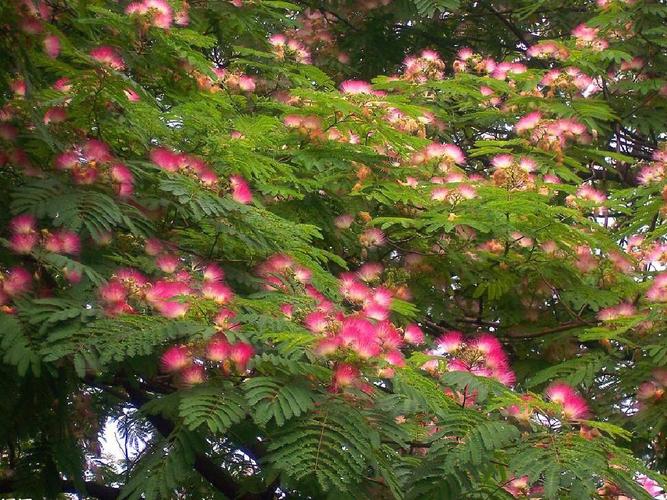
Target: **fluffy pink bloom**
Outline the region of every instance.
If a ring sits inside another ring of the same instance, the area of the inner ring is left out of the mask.
[[[250,76],[246,75],[239,76],[239,88],[244,91],[249,92],[253,92],[256,88],[256,84],[254,78]]]
[[[461,332],[455,331],[450,331],[440,336],[436,341],[436,343],[440,349],[441,349],[446,353],[450,353],[455,351],[459,349],[463,346],[463,336]]]
[[[414,324],[410,324],[405,327],[404,332],[404,338],[407,343],[414,345],[424,344],[424,333],[418,325]]]
[[[312,332],[317,333],[321,333],[325,331],[328,325],[328,320],[327,315],[319,311],[315,311],[308,314],[304,319],[304,326]]]
[[[354,216],[349,214],[344,214],[339,216],[334,219],[334,224],[337,228],[342,229],[347,229],[351,226],[354,221]]]
[[[203,383],[205,381],[206,377],[204,369],[201,365],[192,365],[183,369],[180,374],[180,379],[183,384],[188,385],[194,385]]]
[[[66,230],[60,230],[48,235],[44,243],[44,248],[49,251],[54,253],[73,254],[78,254],[80,251],[80,238],[76,233]]]
[[[186,367],[191,363],[191,357],[188,349],[185,345],[172,346],[164,352],[161,358],[161,364],[163,371],[172,372],[180,371]]]
[[[335,387],[338,388],[349,386],[353,384],[359,377],[360,374],[358,369],[351,365],[345,363],[341,363],[335,368],[333,376],[333,382]]]
[[[255,353],[255,351],[252,345],[248,343],[242,342],[237,342],[231,346],[230,358],[235,364],[238,371],[241,372],[245,371],[248,363]]]
[[[179,265],[180,261],[178,257],[174,255],[170,254],[164,254],[156,257],[156,266],[162,271],[169,274],[174,273],[177,269]]]
[[[207,346],[206,352],[206,356],[209,360],[214,361],[221,362],[229,358],[231,354],[232,347],[226,339],[222,337],[215,337],[210,340]]]
[[[101,140],[95,139],[88,139],[83,146],[83,152],[86,158],[86,159],[95,161],[101,163],[109,162],[112,158],[109,146]]]
[[[490,334],[483,334],[478,337],[474,342],[474,346],[476,349],[484,354],[488,355],[495,352],[502,352],[503,350],[502,345],[498,339],[494,336]]]
[[[173,298],[177,296],[189,295],[191,292],[190,288],[188,284],[180,281],[173,281],[157,280],[145,294],[146,300],[154,304],[158,304],[163,301]]]
[[[153,18],[153,25],[160,28],[167,29],[170,27],[173,19],[173,12],[171,7],[166,0],[145,0],[144,5],[148,13],[152,14]]]
[[[50,34],[44,37],[43,43],[45,52],[49,57],[53,59],[57,58],[60,53],[60,39],[55,35]]]
[[[9,223],[9,228],[12,233],[19,234],[30,234],[34,233],[37,229],[37,221],[34,215],[30,214],[22,214],[12,218]]]
[[[249,186],[246,180],[242,176],[238,175],[234,175],[230,177],[230,182],[232,189],[232,198],[239,203],[244,204],[248,204],[252,202],[252,194]]]
[[[115,70],[120,71],[125,68],[125,64],[122,58],[114,48],[109,46],[100,46],[90,51],[90,56],[97,61]]]
[[[233,321],[233,319],[236,315],[236,313],[228,309],[221,309],[216,315],[214,319],[214,323],[219,330],[229,330],[237,326]]]
[[[71,85],[70,81],[67,77],[63,77],[54,82],[53,86],[54,90],[58,91],[59,92],[69,92],[71,89]]]
[[[113,181],[122,184],[128,183],[132,183],[134,179],[132,173],[127,166],[121,163],[113,165],[110,169],[110,175]]]
[[[160,254],[163,250],[164,246],[161,241],[155,238],[148,238],[145,243],[144,250],[146,254],[152,256],[156,256]]]
[[[19,295],[29,291],[32,285],[32,277],[29,271],[21,267],[12,267],[8,272],[2,285],[3,292],[11,297]]]
[[[585,417],[588,413],[588,407],[586,402],[572,387],[565,383],[561,382],[554,382],[546,389],[545,394],[550,401],[561,405],[564,416],[569,419],[579,419]]]
[[[189,308],[189,304],[172,301],[165,301],[163,302],[157,302],[153,304],[154,306],[162,316],[172,319],[184,317],[187,312]]]
[[[70,169],[79,163],[80,159],[79,155],[73,151],[69,151],[61,154],[56,157],[55,164],[56,169],[61,170],[68,170]]]
[[[349,94],[372,94],[372,89],[371,85],[367,82],[359,80],[346,80],[340,84],[340,89],[342,93]]]
[[[99,290],[100,297],[103,302],[108,303],[114,303],[123,302],[126,300],[128,293],[127,289],[119,282],[112,281],[101,286]]]
[[[536,127],[542,118],[541,112],[534,111],[524,116],[516,123],[515,128],[516,133],[520,133],[526,130],[530,130]]]
[[[215,263],[211,263],[204,268],[203,273],[203,281],[213,282],[222,280],[224,277],[224,273],[222,269]]]
[[[48,109],[45,113],[43,119],[43,123],[48,126],[51,123],[61,123],[67,119],[67,113],[65,108],[60,106],[55,106]]]
[[[383,232],[378,228],[369,228],[362,233],[359,238],[361,245],[367,247],[374,247],[381,246],[385,244],[385,236]]]
[[[151,151],[150,156],[151,161],[161,168],[170,172],[175,172],[179,169],[180,155],[168,149],[159,147],[161,148],[156,148]]]
[[[378,279],[383,271],[383,266],[381,263],[371,262],[367,262],[360,267],[357,272],[358,276],[365,281],[372,281]]]
[[[219,282],[205,282],[202,287],[202,294],[205,298],[214,300],[218,304],[225,304],[231,301],[234,296],[234,294],[230,288],[226,284]]]
[[[31,253],[38,241],[38,236],[36,233],[32,233],[26,234],[17,233],[11,235],[9,239],[9,246],[12,251],[18,254],[27,254]]]

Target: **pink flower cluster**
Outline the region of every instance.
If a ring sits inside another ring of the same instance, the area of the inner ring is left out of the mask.
[[[256,268],[257,275],[263,278],[265,290],[277,290],[288,291],[290,282],[296,282],[303,286],[307,293],[314,299],[319,300],[320,296],[313,287],[309,284],[312,278],[312,271],[304,266],[300,265],[294,261],[293,257],[283,254],[277,254],[270,257]],[[327,302],[327,307],[332,307],[331,303]]]
[[[153,163],[164,170],[173,173],[177,172],[195,179],[205,187],[212,189],[216,189],[219,181],[217,174],[201,159],[197,157],[183,153],[178,153],[166,148],[161,147],[153,149],[150,153],[150,158]]]
[[[550,401],[560,405],[563,417],[569,420],[578,420],[586,417],[589,412],[586,400],[581,396],[568,384],[561,382],[554,382],[545,391],[546,396]]]
[[[289,38],[283,34],[275,34],[269,37],[269,42],[272,47],[274,53],[279,60],[283,60],[287,58],[291,58],[300,63],[305,64],[311,64],[311,54],[307,47],[300,41],[293,38]]]
[[[662,143],[659,148],[653,154],[653,161],[642,167],[642,168],[637,178],[641,184],[645,185],[662,182],[667,178],[667,143]]]
[[[601,321],[612,321],[617,320],[622,318],[631,317],[637,314],[637,310],[633,304],[627,302],[623,302],[618,305],[601,309],[597,314],[597,318]]]
[[[91,58],[103,65],[117,71],[121,71],[125,69],[125,63],[122,57],[114,47],[103,45],[90,50],[89,54]]]
[[[420,165],[431,162],[436,163],[441,171],[446,172],[456,165],[463,165],[466,161],[463,151],[457,146],[453,144],[431,143],[422,150],[412,155],[410,162],[414,165]]]
[[[572,92],[573,91],[581,93],[579,94],[591,95],[602,90],[600,86],[596,83],[594,79],[582,72],[579,68],[573,67],[568,67],[563,70],[559,69],[553,69],[548,71],[543,77],[540,84],[551,89],[559,89]]]
[[[513,385],[516,376],[509,366],[509,360],[500,341],[494,336],[488,333],[479,335],[473,338],[465,338],[461,332],[455,331],[450,331],[445,333],[437,339],[435,347],[426,353],[447,359],[445,371],[466,371],[478,376],[493,378],[506,385]],[[421,368],[431,373],[439,374],[443,367],[438,359],[432,359],[425,363]]]
[[[175,16],[172,8],[167,0],[143,0],[128,4],[124,11],[128,15],[135,15],[142,16],[149,20],[150,24],[156,27],[164,29],[169,29],[174,21],[179,25],[184,26],[188,24],[187,9],[184,9],[185,15],[182,12]]]
[[[419,56],[409,56],[403,62],[405,69],[402,77],[407,80],[419,83],[423,83],[429,80],[440,80],[444,78],[445,63],[443,62],[438,53],[432,50],[423,50]]]
[[[9,227],[11,234],[9,240],[9,245],[11,250],[18,254],[30,254],[39,243],[46,251],[54,253],[75,255],[80,252],[81,245],[79,236],[75,232],[63,229],[54,231],[49,231],[45,229],[40,230],[37,225],[37,221],[35,217],[29,214],[25,214],[14,217],[10,222]]]
[[[577,142],[585,144],[589,143],[591,138],[585,126],[573,118],[552,120],[543,118],[540,112],[536,111],[523,116],[515,125],[515,131],[519,134],[526,134],[533,143],[542,148],[548,151],[555,151],[560,152],[567,146],[569,142]]]
[[[0,312],[13,312],[12,307],[5,307],[13,298],[21,295],[29,291],[32,286],[32,277],[29,271],[22,267],[16,266],[0,273],[0,307]]]
[[[159,167],[168,172],[177,173],[188,176],[196,180],[203,186],[216,192],[219,187],[219,180],[218,176],[201,158],[183,153],[178,153],[164,147],[160,147],[152,150],[150,154],[151,161]],[[229,178],[229,185],[233,199],[238,202],[246,205],[252,201],[252,194],[248,185],[244,178],[238,175],[234,175]]]
[[[185,269],[185,260],[172,253],[165,252],[162,243],[157,240],[147,240],[146,253],[155,257],[155,264],[166,276],[152,281],[140,272],[134,269],[125,268],[117,270],[109,282],[99,288],[99,296],[106,313],[110,316],[121,314],[133,314],[140,306],[148,305],[164,317],[177,318],[185,316],[190,306],[191,301],[197,299],[211,301],[220,307],[233,301],[234,293],[224,281],[224,274],[221,268],[214,263],[198,265],[195,275]]]
[[[107,144],[97,139],[89,139],[82,144],[76,145],[69,150],[56,157],[55,162],[56,169],[69,172],[75,184],[84,185],[94,184],[101,176],[112,183],[117,194],[122,198],[127,198],[132,195],[134,178],[128,167],[114,158]]]
[[[649,289],[646,294],[646,298],[650,301],[655,302],[667,302],[667,273],[661,273],[654,277],[654,278]]]
[[[497,62],[490,58],[484,58],[469,48],[463,48],[458,51],[457,58],[452,65],[455,72],[464,72],[471,71],[480,74],[487,74],[495,79],[504,80],[508,78],[508,76],[525,73],[528,69],[524,64],[515,62]]]
[[[250,93],[255,92],[257,84],[254,77],[245,74],[239,71],[229,71],[223,68],[219,68],[215,67],[213,71],[217,78],[217,82],[208,82],[211,83],[216,83],[220,85],[224,85],[230,91]]]
[[[169,348],[164,352],[161,358],[161,364],[162,370],[175,376],[182,385],[194,385],[202,383],[206,380],[207,370],[215,370],[225,375],[234,374],[242,374],[246,372],[249,362],[255,354],[254,348],[251,344],[241,341],[230,343],[223,333],[218,333],[209,340],[205,346],[196,346],[176,345]]]
[[[542,496],[544,491],[543,486],[539,485],[530,486],[529,476],[523,476],[516,478],[516,477],[512,479],[503,486],[503,489],[513,496],[519,498],[538,498]]]
[[[544,41],[530,47],[529,48],[526,53],[530,57],[544,59],[551,58],[559,60],[563,60],[569,58],[569,51],[561,45],[552,41]]]
[[[607,41],[598,37],[599,32],[599,28],[592,28],[583,23],[577,26],[572,30],[572,34],[576,39],[576,43],[578,47],[585,47],[600,51],[605,50],[610,45]]]
[[[52,8],[47,2],[40,0],[33,2],[30,0],[20,0],[15,3],[20,17],[19,24],[22,31],[28,35],[34,36],[41,35],[45,30],[45,23],[50,20],[53,15]],[[57,58],[60,53],[61,46],[59,37],[53,34],[47,32],[42,39],[42,43],[43,49],[47,56],[53,59]]]

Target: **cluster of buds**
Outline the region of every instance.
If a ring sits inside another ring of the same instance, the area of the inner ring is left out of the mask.
[[[97,139],[89,139],[82,144],[76,145],[69,150],[56,157],[55,164],[56,169],[70,173],[74,184],[85,185],[95,184],[100,178],[108,180],[113,186],[119,197],[126,198],[132,196],[134,177],[128,167],[114,158],[107,144]]]
[[[52,253],[76,255],[80,252],[81,245],[79,235],[72,231],[62,230],[50,231],[46,229],[39,229],[37,225],[37,221],[35,217],[29,214],[25,214],[14,217],[10,222],[9,227],[10,231],[9,246],[12,251],[18,254],[30,254],[38,244],[45,250]]]
[[[638,387],[637,398],[639,400],[640,408],[643,408],[650,404],[659,402],[663,397],[667,388],[667,368],[658,368],[653,370],[651,380],[643,383]]]
[[[165,148],[161,147],[151,150],[150,157],[153,163],[162,169],[168,172],[177,173],[193,178],[206,188],[218,192],[220,181],[216,173],[200,158],[183,153],[178,153]],[[243,204],[249,204],[252,200],[252,194],[248,184],[242,176],[234,175],[229,178],[229,187],[231,191],[232,198],[236,201]]]
[[[140,306],[147,305],[163,316],[169,318],[179,318],[185,316],[190,306],[190,301],[198,299],[210,302],[218,306],[226,305],[234,299],[234,293],[224,281],[224,273],[217,264],[200,265],[193,274],[184,268],[185,262],[174,254],[161,252],[155,256],[155,264],[166,276],[151,281],[138,270],[127,268],[117,270],[106,285],[100,287],[99,296],[107,315],[134,314]],[[160,242],[148,241],[147,248],[149,255],[156,251]]]
[[[16,266],[6,270],[0,271],[0,312],[5,313],[13,313],[14,309],[9,305],[12,299],[30,291],[32,284],[32,277],[29,271],[22,267]]]
[[[574,28],[571,33],[576,39],[576,46],[582,48],[590,48],[597,51],[605,50],[610,45],[607,41],[598,37],[599,32],[599,28],[592,28],[583,23]]]
[[[231,91],[251,93],[255,91],[257,84],[254,77],[243,73],[239,71],[229,71],[219,68],[215,68],[214,72],[218,78],[218,82],[224,85],[227,89]]]
[[[398,109],[390,106],[384,116],[384,120],[396,129],[403,132],[417,135],[422,138],[426,137],[426,127],[432,127],[438,131],[443,131],[445,127],[444,121],[437,119],[431,112],[425,112],[416,118],[405,114]]]
[[[541,86],[550,87],[546,97],[551,97],[556,90],[579,93],[587,96],[601,91],[601,87],[595,82],[593,78],[582,72],[579,68],[573,67],[569,67],[564,70],[556,69],[549,70],[544,76],[540,82]]]
[[[436,375],[443,371],[466,371],[478,376],[493,378],[506,385],[513,385],[516,376],[509,366],[509,360],[500,341],[494,336],[490,334],[482,334],[472,338],[465,338],[461,332],[455,331],[450,331],[445,333],[437,339],[435,347],[426,353],[438,358],[430,359],[421,368]],[[447,362],[443,364],[439,358],[443,358]]]
[[[125,14],[139,16],[149,26],[154,26],[163,29],[169,29],[173,23],[179,26],[187,26],[189,23],[189,18],[188,11],[189,7],[187,3],[183,4],[182,9],[175,13],[167,0],[143,0],[128,4],[125,10]]]
[[[533,173],[536,169],[536,162],[530,158],[524,157],[516,158],[509,154],[501,154],[495,156],[491,162],[494,168],[492,178],[495,185],[510,190],[525,190],[534,187],[535,183],[535,179]]]
[[[586,417],[589,412],[586,400],[580,395],[568,384],[561,382],[552,383],[544,392],[548,400],[559,405],[562,417],[568,420],[578,420]]]
[[[305,115],[307,116],[291,114],[285,116],[283,120],[284,125],[288,128],[296,131],[312,140],[316,140],[323,137],[322,121],[316,115]]]
[[[61,46],[59,37],[54,34],[46,32],[45,23],[49,21],[53,15],[52,8],[47,2],[40,0],[34,2],[30,0],[17,0],[16,7],[20,18],[19,25],[22,31],[29,36],[37,36],[41,37],[43,49],[47,56],[53,59],[57,58],[60,52]]]
[[[566,60],[569,56],[569,51],[561,45],[552,41],[544,41],[546,42],[541,42],[528,48],[526,54],[530,57],[542,59],[547,59],[551,58],[559,60]]]
[[[524,116],[515,124],[515,131],[519,134],[524,134],[528,136],[530,141],[539,147],[547,151],[561,152],[571,142],[576,142],[586,144],[590,142],[591,137],[585,126],[574,118],[552,120],[543,118],[541,112],[535,111]]]
[[[169,348],[164,352],[161,358],[161,367],[163,371],[172,374],[181,385],[190,386],[203,383],[207,377],[207,372],[219,373],[223,375],[242,374],[247,372],[249,362],[255,354],[254,348],[251,344],[241,341],[230,343],[224,333],[219,332],[204,345],[196,346],[177,345]]]
[[[269,43],[272,47],[272,51],[278,60],[292,59],[299,63],[306,64],[311,64],[311,53],[301,41],[293,38],[289,38],[283,34],[275,34],[269,37]]]
[[[445,64],[440,57],[438,53],[432,50],[423,50],[419,56],[409,56],[403,62],[405,69],[402,78],[406,80],[418,83],[423,83],[429,80],[442,80],[444,77]]]

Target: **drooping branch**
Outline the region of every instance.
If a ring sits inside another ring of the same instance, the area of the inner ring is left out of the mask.
[[[90,481],[85,481],[85,492],[76,487],[74,481],[67,480],[60,481],[61,493],[72,493],[96,498],[102,500],[116,500],[120,494],[120,489],[118,488]],[[15,480],[11,479],[0,479],[0,493],[3,497],[14,494],[17,490],[17,485]]]

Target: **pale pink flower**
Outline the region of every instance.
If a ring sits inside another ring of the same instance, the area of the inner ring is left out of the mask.
[[[56,35],[50,34],[45,36],[43,43],[45,53],[51,58],[53,59],[57,58],[60,53],[60,39]]]
[[[164,352],[161,358],[161,364],[163,371],[172,372],[180,371],[186,367],[191,363],[191,357],[188,349],[185,345],[172,346]]]

